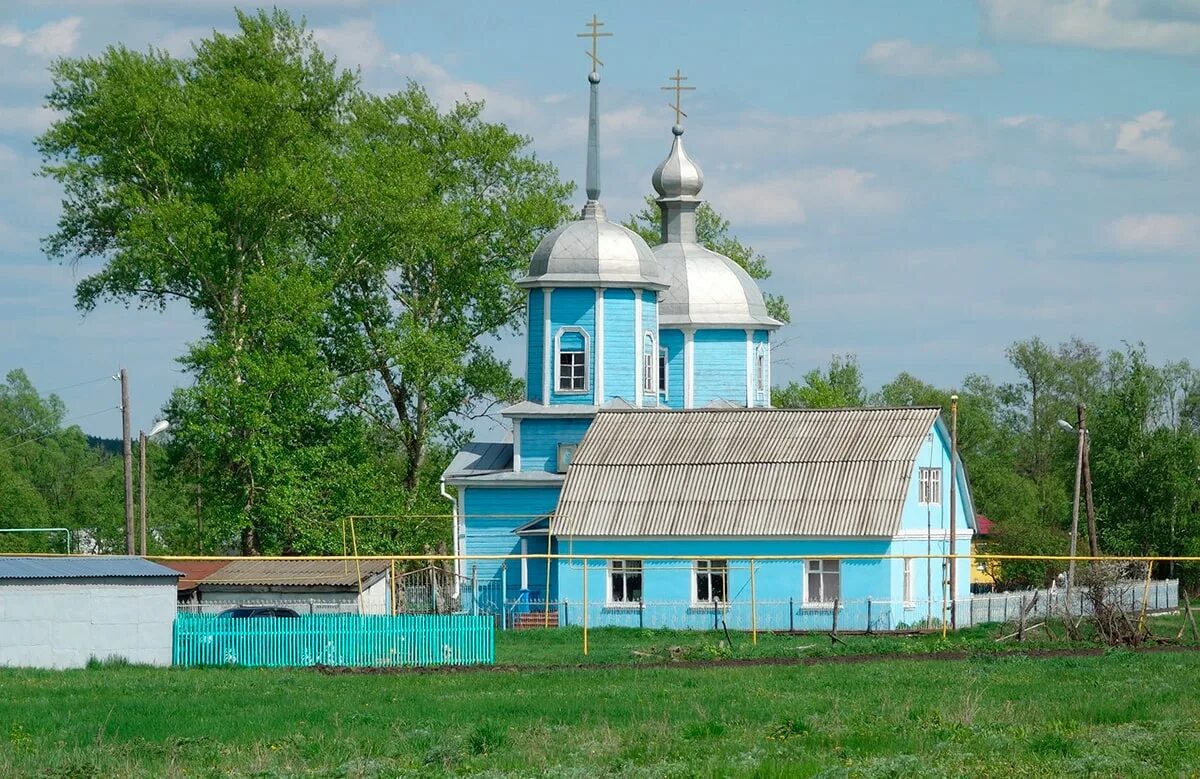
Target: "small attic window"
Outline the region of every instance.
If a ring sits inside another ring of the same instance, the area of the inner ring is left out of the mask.
[[[578,445],[574,443],[559,443],[557,449],[557,465],[556,469],[558,473],[566,473],[573,458]]]

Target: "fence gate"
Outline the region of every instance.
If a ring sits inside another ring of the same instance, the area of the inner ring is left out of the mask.
[[[417,666],[489,664],[494,662],[494,619],[467,615],[308,615],[296,617],[233,618],[219,615],[177,614],[174,625],[173,661],[176,666],[236,665],[258,667],[295,667],[319,665],[362,667]]]

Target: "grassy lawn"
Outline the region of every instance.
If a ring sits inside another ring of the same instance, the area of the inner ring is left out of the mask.
[[[986,654],[1021,652],[1032,650],[1095,647],[1092,642],[1076,643],[1068,641],[1060,623],[1051,625],[1052,635],[1040,628],[1029,632],[1024,642],[995,640],[1000,634],[1016,631],[1012,627],[1002,630],[1000,625],[981,626],[949,633],[944,641],[939,633],[915,635],[842,635],[838,644],[824,634],[785,635],[759,632],[757,644],[753,644],[750,633],[731,632],[728,639],[722,632],[619,628],[598,628],[589,630],[589,654],[582,653],[582,628],[574,627],[546,630],[497,632],[496,663],[502,665],[541,667],[563,665],[617,665],[764,658],[809,658],[870,655],[918,655],[947,652]],[[1174,638],[1184,621],[1181,615],[1151,617],[1149,624],[1154,635]],[[1192,644],[1190,628],[1184,634],[1181,644]]]
[[[603,663],[629,663],[633,651],[676,646],[689,637],[704,653],[717,636],[594,631],[606,640],[595,647],[594,668],[327,676],[308,671],[110,667],[66,672],[0,670],[0,776],[408,776],[485,774],[491,776],[996,776],[1180,776],[1200,772],[1200,699],[1194,693],[1200,673],[1200,653],[1107,653],[1101,656],[1042,659],[993,653],[946,661],[881,660],[852,664],[685,668],[605,667]],[[498,648],[500,662],[577,662],[577,644],[564,656],[569,633],[504,635]],[[758,651],[773,645],[817,643],[817,638],[765,637]],[[863,639],[924,648],[922,639]]]

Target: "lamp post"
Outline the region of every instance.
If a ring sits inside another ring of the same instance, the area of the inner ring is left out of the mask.
[[[167,420],[158,420],[152,427],[150,432],[139,431],[139,487],[140,553],[143,557],[147,554],[147,509],[146,468],[146,447],[148,439],[163,432],[169,428],[170,424]]]
[[[1070,547],[1070,558],[1067,582],[1067,590],[1068,600],[1075,576],[1078,528],[1081,494],[1085,465],[1087,466],[1086,483],[1090,557],[1095,557],[1099,555],[1098,541],[1096,534],[1094,506],[1092,498],[1090,466],[1088,462],[1088,432],[1086,422],[1086,411],[1083,403],[1077,405],[1077,426],[1061,419],[1057,420],[1057,425],[1066,433],[1077,434],[1078,438]]]

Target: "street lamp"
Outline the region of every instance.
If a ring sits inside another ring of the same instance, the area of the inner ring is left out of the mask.
[[[163,432],[169,428],[170,424],[168,420],[157,420],[148,433],[139,430],[139,459],[140,537],[141,556],[147,555],[147,519],[146,460],[146,447],[148,439]]]
[[[1075,476],[1075,481],[1069,554],[1070,558],[1066,586],[1066,603],[1070,604],[1070,594],[1075,578],[1078,526],[1085,429],[1081,425],[1078,429],[1065,420],[1059,419],[1056,424],[1065,432],[1074,434],[1078,431],[1078,441]]]

